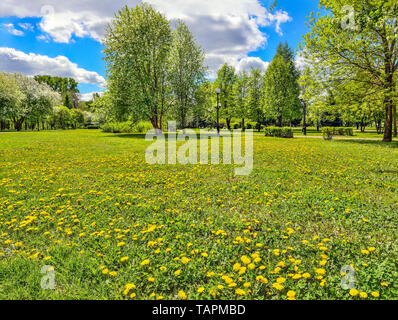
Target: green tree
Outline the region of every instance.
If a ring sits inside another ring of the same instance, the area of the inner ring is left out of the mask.
[[[197,44],[193,35],[185,23],[180,20],[176,22],[176,29],[173,33],[173,44],[170,56],[170,67],[169,80],[171,84],[173,92],[176,98],[175,110],[179,117],[180,123],[183,130],[186,126],[187,115],[192,112],[196,102],[196,92],[204,81],[206,69],[204,65],[205,55],[203,49]]]
[[[227,64],[224,64],[218,72],[216,81],[214,85],[220,89],[220,99],[222,114],[226,119],[228,129],[231,130],[231,121],[234,114],[235,103],[234,88],[235,83],[236,79],[235,71],[234,67]]]
[[[131,9],[126,6],[116,14],[115,18],[107,27],[104,42],[105,48],[104,52],[108,75],[108,84],[114,107],[119,109],[119,115],[135,113],[141,117],[150,120],[155,129],[161,129],[162,118],[165,114],[167,105],[164,103],[166,79],[168,68],[168,61],[172,43],[172,33],[170,25],[166,18],[145,2]]]
[[[19,110],[25,97],[21,90],[19,88],[17,83],[15,79],[8,74],[0,73],[0,129],[1,131],[5,130],[6,126],[6,120],[12,118],[16,114],[16,110]]]
[[[242,130],[245,131],[245,119],[249,117],[248,101],[249,91],[249,76],[246,70],[238,73],[235,84],[234,88],[236,101],[235,115],[241,119],[242,119]]]
[[[278,126],[283,126],[284,121],[291,121],[301,116],[300,115],[299,86],[297,80],[292,72],[291,62],[286,62],[284,56],[277,54],[269,66],[265,73],[264,80],[264,89],[263,93],[264,97],[264,112],[269,119],[276,119]]]
[[[383,0],[343,0],[339,1],[325,0],[320,0],[320,7],[327,10],[327,15],[310,17],[309,24],[311,31],[306,36],[304,41],[305,51],[314,64],[314,68],[325,68],[329,69],[328,78],[366,82],[378,88],[383,94],[383,104],[385,112],[384,131],[383,141],[392,142],[393,111],[396,99],[396,87],[398,64],[398,48],[397,43],[398,35],[397,30],[398,2],[391,0],[387,1]],[[363,74],[361,78],[355,78],[359,73]]]
[[[261,129],[261,123],[264,117],[263,109],[262,97],[263,91],[262,93],[263,87],[263,75],[260,69],[251,69],[249,77],[248,103],[248,109],[249,117],[253,120],[257,120],[257,127],[260,132]]]

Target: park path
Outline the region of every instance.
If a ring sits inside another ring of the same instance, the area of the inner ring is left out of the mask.
[[[333,139],[336,140],[359,140],[376,141],[380,141],[383,139],[379,138],[359,137],[339,137],[334,136]],[[299,136],[295,136],[295,138],[312,138],[323,139],[323,136],[307,136],[301,135]],[[398,141],[398,139],[393,139],[393,141]]]

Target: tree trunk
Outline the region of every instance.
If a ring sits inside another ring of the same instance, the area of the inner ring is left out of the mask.
[[[393,136],[396,137],[397,137],[397,118],[396,103],[395,104],[394,102],[392,111],[393,113]]]
[[[17,119],[15,118],[13,120],[14,122],[14,126],[15,130],[20,131],[22,130],[22,126],[24,122],[24,118]],[[25,126],[27,126],[27,123],[25,123]]]
[[[231,119],[230,118],[226,118],[227,126],[228,130],[231,130]]]
[[[156,115],[151,118],[151,124],[152,124],[154,129],[157,134],[159,134],[163,131],[160,128],[158,119],[157,115]]]
[[[384,129],[384,133],[383,142],[391,142],[392,140],[392,125],[393,121],[392,120],[393,116],[392,107],[392,101],[391,97],[387,94],[387,95],[384,102],[385,108],[385,116]]]
[[[6,122],[4,120],[0,120],[0,130],[3,131],[5,130],[6,126]]]
[[[283,126],[283,120],[282,116],[279,116],[278,119],[278,126],[281,127]]]
[[[245,132],[245,118],[242,118],[242,131]]]

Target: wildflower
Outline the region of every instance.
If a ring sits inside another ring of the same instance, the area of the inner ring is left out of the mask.
[[[123,295],[127,295],[131,289],[135,289],[136,287],[134,284],[130,283],[129,283],[125,285],[125,289],[123,293],[125,294]]]
[[[371,292],[371,295],[376,298],[378,298],[380,296],[379,292],[373,291],[375,292]]]
[[[147,279],[148,281],[153,283],[155,280],[153,277],[150,277]]]
[[[295,300],[296,292],[292,290],[288,291],[287,294],[288,300]]]
[[[117,272],[116,271],[113,271],[109,272],[109,275],[112,276],[116,276],[117,274]]]
[[[245,255],[241,257],[241,261],[245,264],[247,265],[251,263],[251,259],[249,258]]]
[[[238,273],[240,274],[244,274],[246,271],[246,267],[242,267],[240,268]]]
[[[238,295],[245,296],[246,294],[246,293],[243,289],[237,288],[239,289],[236,289],[235,293]]]
[[[203,287],[199,287],[201,288],[198,288],[197,292],[200,293],[204,292],[205,288]]]
[[[320,275],[324,275],[326,273],[325,269],[321,268],[317,268],[315,269],[316,273],[318,273]]]
[[[285,282],[287,280],[283,277],[279,277],[278,279],[277,277],[277,283],[281,284]]]
[[[150,262],[150,260],[148,259],[146,259],[141,262],[141,266],[144,266],[149,264]]]
[[[235,263],[233,267],[234,272],[235,271],[239,271],[241,267],[241,264],[239,263]]]
[[[355,296],[358,295],[359,291],[356,289],[351,289],[349,292],[349,293],[351,296]]]
[[[187,298],[187,297],[184,291],[179,291],[178,293],[178,297],[182,300],[188,299]]]
[[[182,263],[185,264],[189,262],[190,260],[190,259],[186,257],[182,257],[181,260]]]
[[[368,296],[369,295],[365,292],[360,292],[360,297],[363,298],[367,298]]]
[[[124,262],[128,260],[130,258],[126,256],[124,257],[123,257],[119,260],[122,262]]]
[[[284,286],[279,283],[275,283],[271,286],[274,288],[280,291],[284,289]]]
[[[174,275],[179,276],[181,274],[181,270],[180,269],[176,271],[175,270]]]

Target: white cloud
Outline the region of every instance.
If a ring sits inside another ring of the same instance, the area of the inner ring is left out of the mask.
[[[19,23],[18,26],[24,30],[27,31],[34,31],[34,26],[32,24],[28,23]]]
[[[253,68],[253,69],[257,69],[258,67],[261,71],[265,71],[268,67],[270,62],[265,62],[261,59],[258,57],[248,57],[242,59],[238,62],[236,66],[236,70],[239,72],[244,70],[248,71]]]
[[[248,57],[248,53],[265,46],[267,39],[265,34],[261,31],[259,27],[274,26],[277,33],[282,34],[281,24],[291,21],[291,17],[284,11],[269,12],[258,0],[225,0],[221,1],[207,0],[145,0],[171,19],[181,19],[185,20],[207,53],[207,62],[210,67],[210,73],[214,72],[225,62],[237,63],[243,59]],[[99,41],[103,38],[106,24],[111,21],[114,13],[125,5],[132,7],[138,4],[140,0],[104,0],[100,1],[94,0],[70,0],[66,1],[52,0],[19,0],[16,6],[14,0],[1,0],[0,5],[0,16],[14,15],[20,17],[32,16],[43,17],[39,27],[56,42],[67,43],[71,41],[72,36],[81,37],[90,37]]]
[[[15,26],[12,24],[3,24],[3,27],[5,27],[9,33],[10,33],[16,36],[22,36],[24,35],[23,31],[16,29],[15,30]]]
[[[95,84],[93,85],[104,86],[105,84],[105,79],[96,72],[88,71],[82,68],[79,68],[77,64],[72,62],[64,56],[60,56],[53,58],[44,55],[40,55],[32,53],[27,54],[21,51],[16,50],[12,48],[0,47],[0,70],[7,72],[20,72],[27,75],[47,75],[73,78],[80,83]]]
[[[80,94],[80,100],[83,101],[89,101],[93,99],[93,95],[95,94],[99,94],[101,97],[103,94],[103,92],[88,92],[90,93],[86,93]]]
[[[295,64],[298,70],[300,71],[304,71],[306,67],[310,66],[311,62],[310,59],[306,58],[303,51],[299,51],[296,55],[295,60]]]

